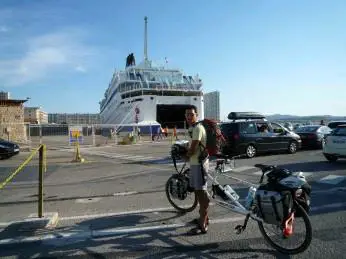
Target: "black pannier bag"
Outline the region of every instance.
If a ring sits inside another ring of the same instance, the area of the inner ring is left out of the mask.
[[[287,219],[291,212],[292,212],[293,202],[292,196],[290,191],[278,191],[274,188],[273,184],[264,184],[259,187],[256,192],[255,196],[258,209],[258,216],[262,218],[266,223],[271,224],[278,225],[282,224],[285,219]]]
[[[268,173],[267,176],[268,186],[264,188],[270,188],[267,190],[274,190],[278,192],[282,192],[283,190],[287,191],[292,190],[292,189],[286,186],[280,184],[280,181],[285,178],[293,175],[291,171],[287,169],[283,168],[275,168],[272,172]],[[296,197],[296,200],[309,215],[310,209],[310,204],[311,184],[310,186],[307,182],[300,188],[304,191],[301,197]],[[300,217],[302,216],[300,211],[299,210],[295,212],[295,217]],[[298,177],[300,176],[295,176]]]

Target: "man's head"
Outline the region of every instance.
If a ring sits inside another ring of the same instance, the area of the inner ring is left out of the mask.
[[[198,115],[197,111],[197,107],[193,105],[192,105],[186,109],[185,114],[186,120],[187,122],[190,126],[197,122]]]

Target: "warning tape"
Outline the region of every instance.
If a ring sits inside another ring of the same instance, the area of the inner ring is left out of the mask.
[[[32,159],[36,153],[41,149],[39,148],[43,148],[44,150],[43,155],[44,153],[43,159],[43,163],[44,173],[46,170],[46,158],[45,145],[40,145],[38,148],[33,151],[32,152],[26,160],[10,175],[8,176],[4,182],[0,183],[0,190],[4,188],[8,183],[9,182],[25,167]]]

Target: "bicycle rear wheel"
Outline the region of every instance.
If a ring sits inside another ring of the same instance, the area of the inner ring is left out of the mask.
[[[182,200],[176,197],[171,193],[172,185],[179,177],[183,177],[180,175],[176,174],[174,175],[173,175],[167,180],[165,188],[167,198],[170,204],[176,209],[180,212],[184,213],[191,212],[197,207],[198,201],[196,196],[194,192],[187,191],[185,200]],[[180,201],[188,201],[191,203],[188,205],[184,205],[186,206],[180,205],[177,203]],[[188,178],[189,169],[187,169],[183,172],[183,176],[187,176]]]
[[[302,219],[304,223],[305,229],[305,235],[302,242],[298,245],[292,248],[287,248],[282,246],[276,242],[272,236],[268,234],[264,226],[265,223],[258,221],[258,224],[260,231],[267,243],[275,249],[284,254],[296,254],[304,252],[309,246],[311,242],[312,238],[312,230],[311,223],[309,217],[304,209],[298,204],[296,204],[296,212],[300,212],[298,213],[302,216],[298,218],[295,218],[293,228],[293,233],[291,237],[285,238],[283,237],[282,228],[278,227],[279,226],[270,225],[272,228],[276,228],[278,230],[279,238],[282,240],[287,241],[291,241],[291,239],[294,235],[301,236],[299,235],[301,234],[297,233],[298,229],[296,229],[295,224],[297,219]]]

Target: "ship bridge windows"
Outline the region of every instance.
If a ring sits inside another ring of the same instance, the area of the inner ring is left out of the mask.
[[[129,79],[132,80],[136,80],[135,75],[134,73],[130,72],[129,75]]]
[[[143,81],[141,73],[137,72],[136,75],[136,79],[142,81]]]

